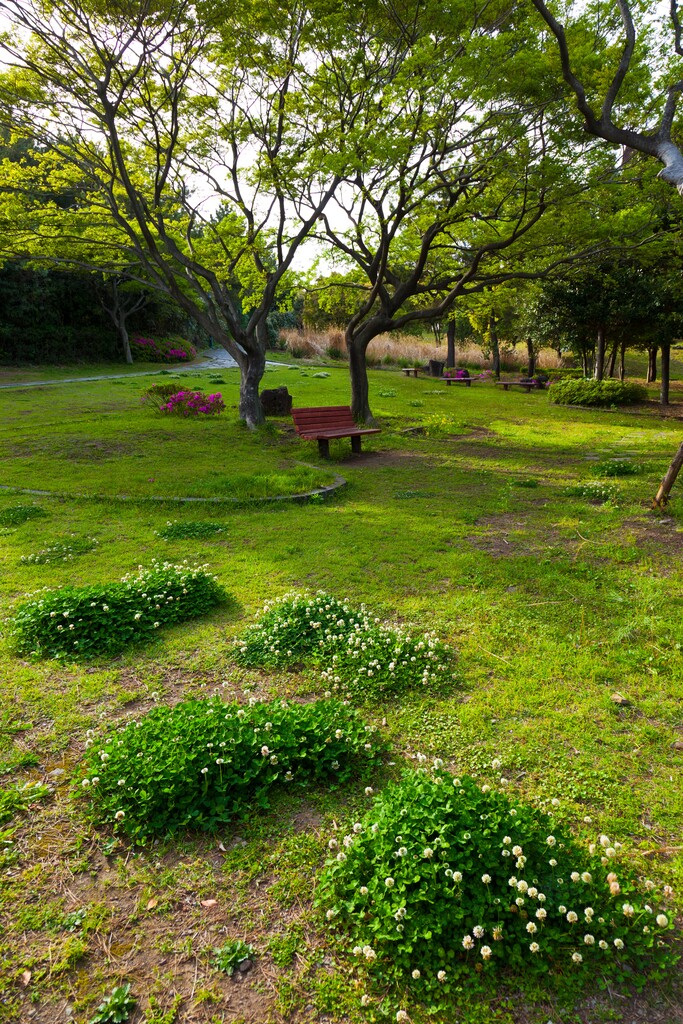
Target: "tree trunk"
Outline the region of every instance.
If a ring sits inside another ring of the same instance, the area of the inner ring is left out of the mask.
[[[617,340],[615,340],[612,347],[610,354],[608,363],[607,376],[611,378],[614,377],[616,364],[616,360],[619,344]]]
[[[365,354],[367,345],[363,345],[360,339],[356,338],[351,341],[347,340],[351,388],[351,409],[354,420],[358,423],[375,423],[369,405],[369,386]]]
[[[587,378],[589,375],[589,364],[588,351],[584,346],[581,350],[581,355],[583,375]]]
[[[619,372],[619,378],[622,383],[625,379],[625,363],[626,341],[624,340],[621,344],[620,349]]]
[[[455,361],[456,323],[454,319],[448,320],[447,335],[447,351],[446,364],[447,368],[455,368]]]
[[[648,346],[648,361],[647,382],[652,383],[656,381],[657,377],[657,358],[658,346],[655,344]]]
[[[118,324],[119,333],[121,340],[126,363],[129,364],[133,364],[133,359],[130,344],[129,337],[125,323],[125,319],[122,319]]]
[[[492,353],[493,373],[498,380],[500,377],[500,357],[499,342],[496,330],[496,321],[495,314],[491,313],[489,333]]]
[[[683,466],[683,442],[679,448],[668,468],[656,495],[654,501],[654,507],[664,508],[668,502],[670,492],[680,470]]]
[[[606,339],[605,328],[601,325],[598,329],[597,334],[597,342],[595,354],[595,360],[594,379],[598,381],[602,381],[604,376],[605,353]]]
[[[528,339],[526,341],[528,357],[527,374],[529,378],[533,377],[536,369],[536,359],[533,342],[532,340]]]
[[[241,353],[238,361],[241,373],[240,388],[239,417],[251,430],[255,429],[264,423],[265,419],[259,395],[259,385],[265,371],[265,353],[261,351],[254,351]]]
[[[660,404],[666,407],[669,403],[670,364],[670,342],[661,345],[661,375],[660,398]]]

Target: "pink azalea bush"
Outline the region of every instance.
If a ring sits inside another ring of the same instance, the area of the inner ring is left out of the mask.
[[[221,393],[206,395],[202,391],[181,390],[167,398],[167,402],[160,407],[160,411],[185,416],[216,415],[224,411],[225,406]]]
[[[166,363],[183,362],[188,362],[194,359],[196,355],[196,349],[192,344],[177,336],[158,339],[141,337],[132,338],[131,347],[134,356],[148,362],[162,362]]]

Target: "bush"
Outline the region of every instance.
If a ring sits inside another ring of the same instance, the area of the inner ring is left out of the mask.
[[[610,379],[602,381],[566,378],[552,383],[550,389],[551,401],[557,404],[597,407],[607,407],[631,404],[643,401],[647,398],[647,389],[639,384]]]
[[[192,521],[186,522],[168,521],[163,529],[156,534],[166,540],[191,539],[205,539],[226,531],[225,525],[211,521]]]
[[[81,538],[73,537],[73,539],[55,542],[47,547],[28,555],[21,556],[20,563],[25,564],[42,565],[62,561],[71,561],[74,557],[92,551],[98,544],[97,538],[85,537]]]
[[[622,495],[618,486],[601,481],[584,481],[584,482],[567,488],[565,492],[568,496],[582,497],[598,503],[604,504],[608,502],[617,503]]]
[[[144,391],[141,397],[142,404],[150,404],[156,407],[160,411],[163,405],[167,403],[172,396],[178,392],[178,385],[171,383],[158,383],[152,385]],[[160,371],[166,374],[167,371]]]
[[[15,526],[21,525],[29,520],[34,518],[45,517],[47,514],[42,507],[36,505],[16,504],[0,511],[0,527]]]
[[[289,594],[265,608],[257,623],[248,628],[236,644],[236,656],[239,663],[249,667],[288,667],[300,662],[323,667],[322,678],[329,689],[348,698],[401,692],[415,687],[433,686],[454,676],[454,654],[430,632],[414,638],[409,632],[380,624],[379,619],[372,619],[363,605],[356,611],[348,604],[321,592],[314,597],[306,594]]]
[[[379,763],[383,745],[374,737],[375,727],[365,726],[356,712],[339,702],[327,700],[309,704],[255,703],[243,708],[215,697],[156,708],[138,722],[130,722],[88,748],[79,789],[89,798],[91,813],[98,821],[112,823],[138,842],[152,835],[170,834],[184,827],[212,831],[237,816],[268,805],[269,793],[276,783],[305,785],[318,779],[335,784],[347,780],[358,765],[366,769]]]
[[[346,359],[346,355],[344,351],[340,348],[335,345],[329,345],[326,350],[328,357],[334,360],[343,361]]]
[[[182,621],[202,615],[227,597],[223,589],[205,568],[154,562],[150,568],[139,567],[137,574],[129,574],[118,583],[80,587],[68,586],[53,590],[46,589],[18,607],[9,622],[8,636],[11,646],[19,655],[48,658],[78,660],[118,653],[132,644],[150,640],[160,626]]]
[[[326,908],[327,920],[346,932],[359,960],[383,981],[407,982],[419,997],[458,992],[457,979],[472,972],[506,970],[546,979],[551,970],[604,984],[617,977],[644,985],[648,975],[677,959],[661,936],[672,927],[669,916],[652,910],[654,883],[638,884],[633,868],[623,862],[619,846],[603,836],[586,850],[551,816],[468,778],[455,779],[443,772],[437,760],[433,778],[422,768],[386,788],[362,822],[355,824],[340,846],[334,837],[319,890],[318,904]]]
[[[225,405],[220,393],[205,395],[202,391],[181,390],[169,397],[167,401],[160,408],[161,412],[183,416],[216,415],[224,411]]]
[[[148,337],[134,337],[131,342],[131,350],[134,357],[149,362],[159,362],[164,363],[190,361],[196,357],[197,352],[195,347],[189,342],[177,335],[157,339]]]

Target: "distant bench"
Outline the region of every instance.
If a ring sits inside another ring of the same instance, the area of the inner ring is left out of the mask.
[[[448,385],[455,384],[463,384],[468,387],[472,384],[474,378],[468,377],[466,378],[462,377],[458,378],[444,377],[446,376],[439,378],[443,381]]]
[[[494,382],[496,386],[501,386],[506,391],[512,387],[516,387],[523,388],[527,393],[533,390],[545,390],[545,386],[534,381],[527,382],[525,381],[519,381],[501,380]]]
[[[411,376],[418,377],[419,367],[402,367],[402,373],[407,376]]]
[[[321,458],[329,458],[329,440],[338,438],[350,437],[352,452],[361,453],[361,440],[364,435],[376,434],[380,432],[380,428],[361,428],[354,422],[350,407],[342,407],[296,408],[292,409],[292,415],[297,434],[305,440],[317,440]]]

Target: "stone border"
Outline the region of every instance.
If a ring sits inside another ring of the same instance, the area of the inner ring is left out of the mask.
[[[143,497],[120,495],[75,494],[66,492],[32,489],[0,484],[0,491],[13,493],[28,494],[51,498],[58,498],[74,500],[127,502],[132,503],[142,503],[209,504],[227,504],[236,507],[251,507],[280,502],[290,502],[304,504],[317,497],[325,498],[348,485],[348,481],[339,474],[335,474],[334,480],[331,484],[306,492],[290,495],[282,495],[260,498],[198,497],[162,496]],[[295,463],[313,469],[321,469],[306,463]]]

